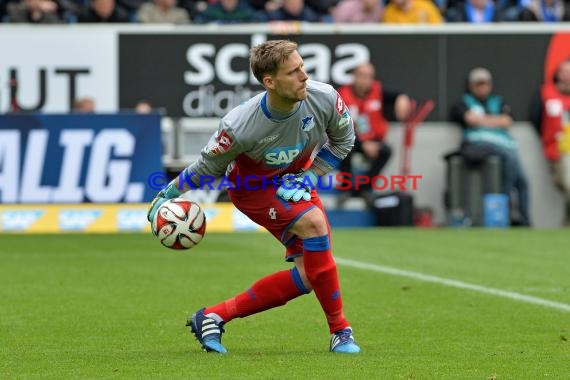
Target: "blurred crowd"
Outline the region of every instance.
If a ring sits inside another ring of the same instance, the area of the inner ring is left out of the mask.
[[[569,20],[570,5],[562,0],[210,0],[206,1],[202,0],[0,0],[0,20],[5,23],[99,23],[104,22],[127,23],[168,23],[172,24],[231,23],[249,23],[279,21],[342,23],[434,24],[448,22],[479,23],[502,22],[560,22]]]

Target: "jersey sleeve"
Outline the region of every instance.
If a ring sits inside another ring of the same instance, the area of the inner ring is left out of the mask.
[[[199,186],[200,182],[200,178],[207,176],[218,178],[224,175],[228,166],[238,155],[244,151],[242,146],[236,138],[235,133],[231,127],[222,118],[218,130],[212,135],[207,144],[201,151],[201,155],[199,159],[190,165],[184,172],[184,180],[192,182],[195,186]]]
[[[326,173],[338,167],[342,161],[352,149],[355,141],[355,135],[353,121],[350,115],[347,107],[339,93],[333,89],[328,96],[327,108],[329,109],[330,117],[328,121],[326,131],[328,140],[323,146],[317,154],[314,160],[314,166]]]

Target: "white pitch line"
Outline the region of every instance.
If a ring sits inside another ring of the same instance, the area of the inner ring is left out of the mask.
[[[456,288],[470,290],[477,292],[510,299],[521,302],[538,305],[567,312],[570,312],[570,305],[563,303],[548,300],[536,297],[500,289],[487,287],[446,278],[386,266],[363,262],[336,257],[335,260],[337,264],[343,265],[349,267],[371,271],[406,277],[421,281],[439,284]]]

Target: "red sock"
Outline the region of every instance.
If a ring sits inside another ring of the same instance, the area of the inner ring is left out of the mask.
[[[326,316],[331,334],[349,326],[348,322],[345,318],[343,311],[342,298],[340,292],[340,287],[335,263],[331,253],[329,239],[329,235],[307,238],[303,240],[303,252],[305,272],[309,280]]]
[[[236,296],[216,305],[206,308],[204,314],[215,313],[219,315],[226,323],[235,318],[241,318],[276,307],[284,305],[290,300],[309,292],[304,286],[296,267],[295,268],[274,273],[263,278],[254,283],[248,290]]]

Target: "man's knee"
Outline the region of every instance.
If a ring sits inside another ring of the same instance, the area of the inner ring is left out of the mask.
[[[325,216],[321,209],[315,207],[304,214],[300,217],[290,229],[290,232],[296,235],[302,239],[311,237],[322,236],[328,234],[328,227]]]

